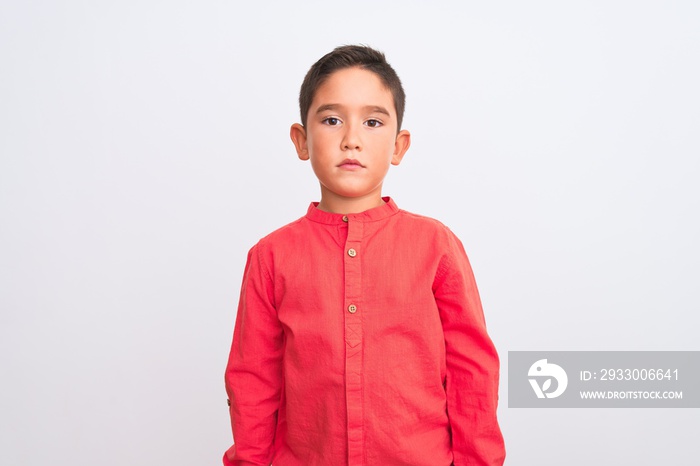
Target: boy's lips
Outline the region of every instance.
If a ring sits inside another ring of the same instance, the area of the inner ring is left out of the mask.
[[[350,170],[357,170],[365,167],[358,161],[359,160],[346,158],[346,159],[341,162],[338,166],[340,168]]]

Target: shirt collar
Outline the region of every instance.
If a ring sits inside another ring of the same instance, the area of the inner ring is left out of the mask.
[[[323,211],[317,208],[319,202],[312,202],[307,211],[306,218],[318,223],[331,224],[341,224],[348,221],[370,222],[384,219],[397,213],[399,209],[391,197],[386,196],[381,198],[386,202],[379,206],[359,213],[347,214],[332,213]]]

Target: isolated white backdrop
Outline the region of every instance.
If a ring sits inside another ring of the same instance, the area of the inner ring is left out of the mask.
[[[402,208],[441,219],[463,239],[475,270],[491,334],[502,357],[500,420],[508,452],[507,465],[688,465],[697,462],[699,414],[695,409],[526,410],[507,409],[507,350],[698,350],[700,237],[700,4],[692,1],[478,2],[358,1],[354,2],[2,1],[0,5],[0,459],[2,465],[216,465],[231,439],[223,380],[246,252],[263,234],[299,217],[320,194],[309,165],[297,160],[287,130],[298,119],[296,98],[304,73],[315,60],[339,44],[364,43],[383,50],[402,78],[408,96],[405,127],[413,132],[413,144],[401,166],[392,168],[384,188]]]

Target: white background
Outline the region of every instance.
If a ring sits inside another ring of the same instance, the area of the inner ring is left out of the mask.
[[[408,98],[404,127],[412,131],[413,144],[400,167],[391,168],[384,190],[401,208],[440,219],[463,239],[480,287],[489,329],[502,358],[500,420],[508,452],[507,465],[697,465],[698,409],[508,409],[506,388],[507,350],[698,350],[700,258],[700,4],[692,1],[498,2],[243,2],[108,1],[4,1],[0,2],[0,463],[4,465],[214,465],[232,442],[223,379],[246,252],[264,234],[303,215],[320,191],[309,165],[297,159],[287,131],[298,118],[297,93],[308,66],[338,44],[365,43],[384,51],[404,82]]]

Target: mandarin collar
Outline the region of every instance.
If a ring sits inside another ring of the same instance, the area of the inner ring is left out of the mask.
[[[308,209],[305,217],[317,223],[330,224],[341,224],[348,221],[371,222],[381,220],[397,213],[399,209],[391,197],[387,196],[381,198],[386,202],[380,206],[358,213],[349,214],[331,213],[318,209],[319,202],[311,202]]]

